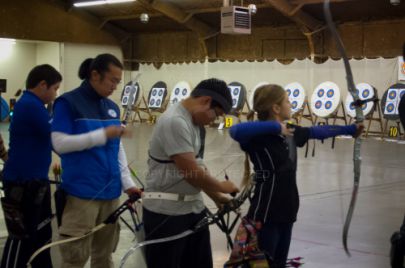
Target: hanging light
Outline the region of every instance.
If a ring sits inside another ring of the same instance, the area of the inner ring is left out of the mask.
[[[78,7],[94,6],[98,5],[115,4],[120,3],[133,2],[137,0],[98,0],[90,1],[92,0],[88,0],[86,1],[82,1],[76,2],[73,4],[75,7]]]

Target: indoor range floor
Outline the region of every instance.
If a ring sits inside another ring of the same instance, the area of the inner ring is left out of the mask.
[[[299,150],[299,157],[297,178],[301,202],[297,221],[294,226],[290,253],[290,257],[304,257],[304,267],[313,268],[331,268],[344,267],[367,268],[382,268],[389,267],[390,235],[399,228],[405,214],[405,144],[368,138],[363,140],[361,152],[362,156],[360,187],[356,207],[350,229],[348,241],[351,257],[347,256],[342,245],[342,228],[351,197],[353,182],[353,165],[352,161],[353,147],[353,139],[336,139],[335,149],[331,149],[331,140],[316,143],[315,157],[305,158],[305,148]],[[237,144],[230,138],[227,130],[207,129],[205,162],[212,174],[219,179],[224,179],[224,168],[231,180],[239,184],[243,171],[244,155]],[[141,178],[145,178],[148,146],[153,127],[146,124],[134,124],[132,138],[123,140],[129,162]],[[222,267],[229,255],[224,234],[215,225],[210,226],[214,263],[214,267]],[[118,268],[121,258],[133,243],[134,234],[122,223],[120,241],[114,256],[114,262]],[[146,268],[141,254],[138,252],[131,256],[124,267]],[[3,215],[0,214],[0,246],[1,254],[6,234]],[[54,267],[60,267],[60,256],[57,248],[52,248]],[[1,124],[0,131],[8,144],[8,124]],[[214,212],[216,207],[211,200],[205,198],[207,207]],[[242,206],[242,213],[246,212],[248,203]],[[127,212],[123,217],[130,222],[130,217]],[[314,145],[310,142],[310,153]],[[53,222],[54,231],[56,229],[55,222]],[[125,201],[125,195],[120,198]]]

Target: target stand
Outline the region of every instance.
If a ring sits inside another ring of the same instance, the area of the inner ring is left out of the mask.
[[[292,110],[291,118],[295,120],[298,125],[301,124],[301,120],[304,118],[310,121],[312,126],[314,123],[314,118],[310,107],[308,101],[305,90],[301,84],[296,82],[294,82],[285,86],[284,88],[286,91],[290,101],[291,105],[291,112]]]
[[[367,126],[365,133],[365,137],[368,137],[369,134],[373,134],[379,136],[383,138],[384,134],[382,116],[381,108],[378,97],[378,93],[376,89],[370,85],[366,83],[361,83],[356,85],[357,92],[360,100],[371,100],[361,105],[365,119]],[[350,125],[356,116],[355,106],[351,103],[353,103],[353,98],[351,94],[348,94],[346,98],[345,104],[345,108],[346,112],[349,117],[349,123]],[[380,127],[380,131],[370,131],[371,126],[372,122],[377,122]]]
[[[318,119],[323,119],[327,125],[330,125],[328,121],[333,120],[331,125],[335,125],[337,120],[342,120],[347,126],[347,120],[345,111],[343,103],[340,97],[340,90],[338,86],[332,82],[328,81],[320,84],[314,91],[311,98],[311,102],[310,106],[315,118],[314,125],[318,122]],[[339,111],[340,107],[342,110],[342,116],[339,115]]]
[[[139,111],[147,114],[148,118],[146,119],[142,118],[143,123],[145,121],[149,123],[149,124],[153,124],[156,123],[157,117],[156,113],[163,113],[166,109],[168,102],[166,96],[167,98],[167,86],[165,82],[161,81],[159,81],[153,85],[148,95],[147,107],[145,108],[139,108]]]
[[[403,132],[401,130],[401,125],[398,110],[399,103],[401,98],[405,93],[405,84],[398,83],[391,86],[387,89],[383,96],[381,100],[381,107],[383,107],[383,116],[385,120],[384,128],[383,133],[384,133],[383,138],[387,135],[389,121],[394,121],[397,127],[398,131],[397,139],[399,139],[403,136]]]

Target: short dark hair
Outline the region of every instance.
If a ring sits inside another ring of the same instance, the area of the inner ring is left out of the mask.
[[[95,58],[88,58],[82,62],[82,63],[79,68],[78,74],[79,78],[83,80],[85,79],[89,79],[92,71],[94,70],[98,72],[104,78],[104,74],[109,71],[109,65],[111,64],[121,69],[123,69],[123,65],[122,64],[115,56],[111,54],[106,53],[104,54],[100,54]]]
[[[222,109],[226,114],[229,113],[232,107],[232,97],[229,89],[226,83],[222,80],[214,78],[210,78],[212,79],[207,79],[200,82],[191,93],[191,97],[209,96],[212,97],[211,107],[213,108],[218,107]]]
[[[47,83],[48,87],[61,81],[62,81],[62,76],[55,68],[48,64],[43,64],[35,67],[30,71],[27,77],[26,82],[26,88],[28,89],[32,89],[36,87],[41,81],[45,81]]]

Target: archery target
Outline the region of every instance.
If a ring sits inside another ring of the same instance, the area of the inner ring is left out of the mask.
[[[360,99],[361,100],[369,99],[374,97],[376,93],[376,90],[370,85],[366,83],[360,83],[356,85],[357,92]],[[345,102],[345,108],[346,112],[350,117],[354,118],[356,117],[356,113],[355,108],[352,104],[353,100],[354,102],[352,95],[348,92]],[[371,113],[374,109],[374,102],[368,102],[364,104],[363,103],[362,108],[364,116],[366,116]]]
[[[303,87],[300,83],[294,82],[285,86],[284,88],[286,91],[292,108],[291,109],[293,115],[302,109],[304,104],[306,95],[305,91]]]
[[[400,101],[402,97],[405,93],[405,85],[403,84],[396,84],[394,85],[393,85],[385,92],[381,101],[381,106],[384,107],[383,114],[384,118],[391,120],[398,120],[399,118],[398,108]]]
[[[338,86],[334,83],[329,81],[326,81],[317,86],[313,93],[311,97],[311,108],[314,114],[319,117],[327,117],[331,115],[335,112],[338,107],[340,103],[340,90]]]
[[[153,85],[149,93],[148,100],[148,108],[154,109],[158,109],[162,108],[162,105],[167,95],[167,87],[165,82],[159,81]]]
[[[242,109],[245,102],[246,96],[246,89],[244,85],[238,82],[230,82],[232,83],[228,84],[228,87],[230,91],[232,99],[232,109],[238,111]]]
[[[268,82],[262,81],[264,82],[259,82],[253,89],[249,97],[248,103],[251,110],[253,110],[253,104],[255,91],[260,87],[266,85],[271,84]]]
[[[130,100],[132,100],[130,104],[134,106],[132,107],[136,107],[139,106],[141,99],[142,91],[139,83],[137,82],[130,81],[125,85],[121,95],[121,104],[124,108],[128,105]],[[130,93],[131,93],[132,89],[133,91],[132,97]]]
[[[169,103],[172,104],[179,102],[186,98],[190,96],[191,91],[191,87],[189,83],[185,81],[179,81],[174,87],[171,94]]]

